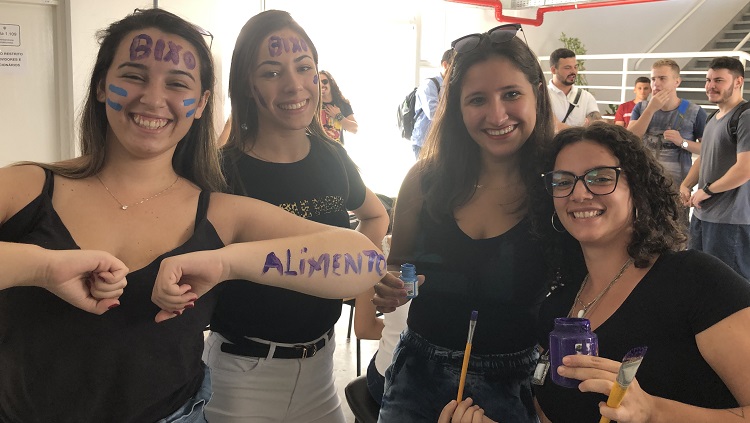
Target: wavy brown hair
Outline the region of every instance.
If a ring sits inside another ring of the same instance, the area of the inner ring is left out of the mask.
[[[505,43],[492,43],[487,37],[483,37],[478,46],[470,51],[455,55],[447,72],[435,117],[427,136],[421,155],[420,169],[426,209],[435,220],[440,221],[451,217],[454,210],[468,201],[475,192],[481,168],[480,147],[471,137],[464,123],[460,105],[462,84],[467,73],[472,66],[498,56],[509,60],[511,64],[524,74],[531,86],[536,100],[536,123],[529,137],[517,153],[520,158],[521,177],[527,189],[531,189],[538,184],[537,158],[542,148],[553,136],[553,123],[549,95],[545,85],[545,79],[537,57],[518,36]],[[529,203],[525,200],[517,210],[524,210]]]
[[[332,99],[334,104],[340,104],[344,103],[350,105],[350,101],[345,97],[343,95],[337,83],[330,73],[326,70],[322,70],[318,73],[326,75],[328,77],[329,81]]]
[[[605,147],[619,160],[622,171],[621,177],[626,176],[637,218],[634,220],[632,237],[627,248],[628,253],[634,260],[634,266],[641,268],[647,267],[656,255],[666,251],[683,249],[686,241],[683,225],[679,217],[679,195],[662,166],[645,146],[641,139],[631,132],[622,127],[603,122],[595,122],[587,127],[575,127],[563,130],[554,138],[550,148],[542,162],[546,171],[552,170],[558,154],[564,147],[584,140],[592,141]],[[538,214],[536,221],[548,223],[537,228],[546,239],[559,241],[561,237],[553,229],[549,220],[554,210],[552,197],[543,190],[534,190],[532,201],[532,213]],[[542,179],[538,177],[538,184],[542,185]]]

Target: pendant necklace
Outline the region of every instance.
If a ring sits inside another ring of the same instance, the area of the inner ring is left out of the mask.
[[[130,205],[126,205],[119,201],[106,185],[104,183],[101,179],[97,173],[96,177],[101,184],[110,195],[120,206],[120,210],[127,210],[129,207],[139,205],[144,203],[159,196],[172,188],[179,180],[180,176],[178,175],[174,182],[166,188],[159,192],[149,197],[145,198],[138,202]]]
[[[573,307],[575,307],[575,303],[579,303],[583,308],[577,313],[577,317],[581,318],[585,317],[587,313],[610,289],[619,279],[625,271],[633,262],[633,258],[628,258],[628,259],[617,274],[612,280],[592,301],[585,305],[580,298],[581,293],[589,280],[589,274],[586,275],[576,296],[574,302]]]

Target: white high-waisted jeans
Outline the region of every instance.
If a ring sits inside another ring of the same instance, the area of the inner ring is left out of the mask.
[[[297,423],[346,423],[334,382],[333,369],[333,355],[335,348],[335,334],[326,342],[326,346],[312,357],[301,359],[261,358],[238,356],[221,351],[221,344],[228,341],[218,333],[211,332],[204,345],[203,360],[211,369],[213,396],[205,411],[206,419],[212,423],[284,422]],[[288,346],[293,344],[269,343],[273,345]],[[270,348],[271,355],[275,348]]]

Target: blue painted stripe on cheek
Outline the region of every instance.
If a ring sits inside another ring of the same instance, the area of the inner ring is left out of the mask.
[[[191,109],[191,110],[187,112],[186,117],[188,117],[188,118],[194,115],[197,109]]]
[[[188,106],[194,104],[196,101],[196,99],[192,98],[191,99],[187,99],[183,100],[183,104],[184,106]]]
[[[107,105],[111,106],[110,107],[116,111],[121,111],[122,109],[122,105],[118,103],[114,102],[108,98],[106,100]]]
[[[109,88],[110,92],[123,97],[127,96],[128,94],[126,90],[120,87],[110,84],[108,88]]]

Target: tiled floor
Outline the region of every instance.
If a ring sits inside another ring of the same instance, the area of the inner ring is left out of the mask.
[[[335,326],[336,336],[336,350],[334,354],[334,369],[337,389],[339,394],[347,421],[347,423],[354,423],[354,418],[349,408],[345,397],[344,388],[352,379],[356,378],[356,340],[353,330],[351,339],[347,340],[347,333],[350,309],[349,305],[343,305],[341,317]],[[378,341],[370,340],[361,340],[361,346],[362,374],[366,374],[366,368],[377,349],[378,345]]]

